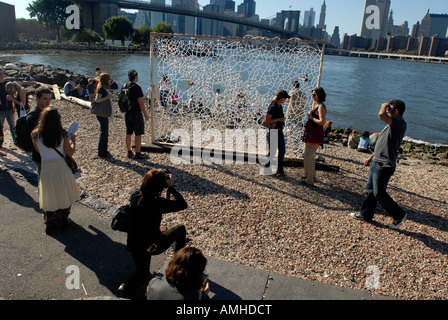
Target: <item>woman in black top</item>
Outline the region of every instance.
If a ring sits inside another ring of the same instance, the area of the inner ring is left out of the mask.
[[[131,252],[136,268],[135,273],[123,284],[119,288],[116,295],[121,297],[126,296],[140,285],[146,285],[150,275],[150,267],[151,255],[157,255],[163,253],[174,243],[174,251],[176,252],[185,246],[186,232],[185,226],[181,224],[177,225],[162,232],[160,226],[163,214],[171,212],[176,212],[186,209],[188,206],[181,194],[177,192],[173,185],[173,179],[171,175],[160,169],[151,169],[143,178],[140,190],[134,190],[131,194],[130,200],[131,214],[130,225],[127,240],[127,249]],[[167,189],[167,197],[163,199],[161,194],[166,187]],[[169,198],[173,194],[174,200]]]
[[[274,158],[276,150],[271,150],[271,134],[271,130],[276,129],[278,130],[278,138],[277,147],[279,151],[278,158],[278,163],[276,175],[285,176],[283,165],[284,158],[286,151],[285,141],[283,131],[284,126],[285,122],[285,118],[283,110],[282,105],[286,100],[290,98],[289,94],[285,90],[281,90],[277,92],[277,93],[268,109],[267,114],[264,121],[269,127],[267,135],[267,139],[269,150],[267,162],[264,167],[264,174],[267,175],[271,174],[270,162],[271,158],[271,151]]]

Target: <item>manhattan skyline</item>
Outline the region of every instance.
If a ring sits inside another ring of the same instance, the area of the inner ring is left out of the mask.
[[[365,0],[325,0],[326,6],[326,19],[327,31],[331,36],[335,26],[339,26],[340,34],[346,33],[350,35],[356,34],[360,35]],[[391,0],[391,9],[394,13],[394,21],[396,25],[400,25],[406,20],[411,28],[417,21],[421,21],[429,9],[431,13],[444,14],[448,14],[448,2],[445,0],[430,0],[425,2],[417,0]],[[260,19],[273,18],[277,12],[284,10],[297,10],[301,11],[301,24],[303,24],[304,13],[312,7],[316,13],[316,17],[319,17],[321,6],[324,0],[278,0],[274,1],[270,0],[256,0],[256,13]],[[2,0],[2,1],[16,6],[16,18],[30,18],[26,8],[32,0]],[[210,0],[198,0],[200,6],[204,6],[210,3]],[[235,0],[236,6],[244,2],[242,0]],[[168,5],[172,1],[166,1]]]

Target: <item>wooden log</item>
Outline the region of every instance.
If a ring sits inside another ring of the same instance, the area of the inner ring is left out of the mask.
[[[51,87],[53,88],[53,92],[55,97],[55,100],[60,101],[61,99],[61,95],[58,85],[55,84]]]
[[[60,95],[63,100],[69,101],[81,106],[84,108],[89,109],[91,109],[91,103],[92,102],[88,101],[74,97],[69,96],[68,98],[65,94],[62,94]]]

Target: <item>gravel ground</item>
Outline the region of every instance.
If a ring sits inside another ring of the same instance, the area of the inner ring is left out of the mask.
[[[311,187],[300,184],[303,168],[285,168],[287,177],[259,176],[260,165],[172,165],[169,153],[149,153],[146,160],[127,159],[124,141],[125,134],[123,114],[116,110],[114,120],[110,123],[109,150],[114,158],[106,160],[96,158],[99,132],[98,120],[87,110],[65,101],[54,101],[53,106],[59,107],[66,128],[74,120],[81,122],[77,135],[77,148],[75,159],[83,172],[77,181],[81,189],[116,206],[126,203],[130,190],[139,185],[144,174],[151,168],[170,168],[177,188],[184,196],[190,207],[183,212],[166,215],[163,223],[169,226],[179,223],[186,225],[191,245],[198,247],[208,256],[285,275],[361,290],[371,289],[372,293],[404,299],[448,299],[448,276],[446,272],[448,248],[448,190],[448,167],[413,159],[402,159],[389,184],[389,193],[408,213],[408,219],[399,230],[388,229],[392,219],[379,207],[373,224],[364,223],[350,218],[350,212],[360,210],[369,170],[362,165],[366,155],[333,143],[328,144],[317,153],[328,164],[339,166],[340,172],[319,172],[315,186]],[[20,150],[9,150],[11,144],[5,143],[7,157],[0,157],[0,164],[28,163]],[[379,281],[374,288],[367,286],[368,280],[377,275]],[[378,273],[373,275],[366,269],[372,266]],[[5,135],[8,142],[8,129],[5,122]],[[150,142],[148,133],[142,141]]]

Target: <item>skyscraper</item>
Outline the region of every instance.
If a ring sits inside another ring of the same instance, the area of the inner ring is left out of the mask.
[[[315,15],[314,8],[310,8],[310,10],[309,11],[305,11],[304,18],[304,27],[313,27],[315,22]]]
[[[325,0],[322,6],[321,7],[320,17],[319,21],[318,28],[322,29],[326,29],[325,21],[326,17],[326,5]]]
[[[361,30],[361,36],[375,41],[380,38],[385,38],[387,31],[387,27],[389,12],[391,4],[391,0],[366,0],[363,15]]]
[[[165,19],[165,14],[160,12],[150,12],[150,14],[151,28],[155,28],[157,24],[164,21]],[[151,3],[154,4],[158,4],[165,5],[165,0],[151,0]]]
[[[253,0],[244,0],[244,3],[247,7],[247,13],[246,13],[248,18],[255,16],[256,10],[256,2]]]

